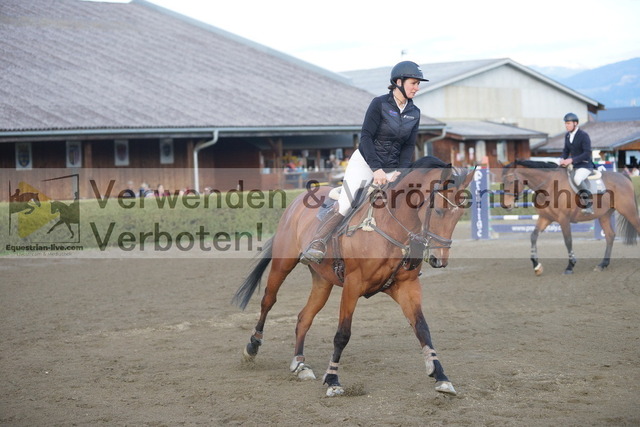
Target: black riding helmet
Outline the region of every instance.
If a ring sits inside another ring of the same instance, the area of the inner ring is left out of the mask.
[[[573,121],[577,123],[579,122],[579,119],[577,115],[573,113],[567,113],[564,117],[564,122],[566,122]]]
[[[408,99],[405,92],[403,85],[405,80],[409,78],[413,78],[417,79],[421,81],[430,81],[425,79],[421,69],[419,65],[411,61],[402,61],[397,64],[392,68],[391,73],[390,79],[392,86],[398,88],[406,99]],[[397,79],[401,79],[402,83],[399,87],[396,83]]]

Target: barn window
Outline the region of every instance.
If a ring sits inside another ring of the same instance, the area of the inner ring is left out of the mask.
[[[508,161],[507,142],[503,140],[497,142],[497,160],[502,163],[504,164],[508,163]]]
[[[160,164],[174,164],[174,145],[172,139],[162,139],[159,141],[160,157]]]
[[[66,141],[66,167],[71,168],[82,167],[82,146],[81,141]]]
[[[114,140],[114,162],[115,166],[129,166],[129,147],[128,140]]]
[[[20,143],[16,143],[15,148],[15,154],[16,170],[31,170],[33,165],[32,160],[32,148],[30,142],[24,142]]]

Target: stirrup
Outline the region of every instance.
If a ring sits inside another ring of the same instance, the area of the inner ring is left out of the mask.
[[[300,254],[299,261],[305,265],[309,265],[313,262],[319,264],[323,261],[326,253],[326,242],[321,239],[317,239],[312,241],[304,252]],[[312,246],[317,243],[321,243],[325,250],[316,249],[312,248]]]

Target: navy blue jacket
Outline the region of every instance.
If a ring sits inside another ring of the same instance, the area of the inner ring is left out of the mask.
[[[573,159],[573,163],[574,168],[584,168],[593,169],[591,143],[589,135],[579,128],[578,129],[574,137],[573,143],[570,142],[569,133],[567,132],[565,136],[565,140],[562,158],[566,159],[570,157]]]
[[[387,94],[373,99],[366,113],[363,124],[359,149],[368,165],[373,171],[382,169],[386,172],[408,167],[412,160],[416,143],[420,118],[420,111],[410,99],[401,114],[391,91]]]

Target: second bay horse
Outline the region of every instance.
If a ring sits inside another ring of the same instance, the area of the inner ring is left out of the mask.
[[[324,307],[334,286],[342,287],[337,331],[334,337],[334,351],[323,379],[327,387],[326,396],[342,395],[345,391],[338,378],[338,367],[342,353],[350,339],[353,315],[359,298],[383,291],[397,302],[411,325],[422,349],[428,375],[435,378],[437,391],[449,394],[457,393],[447,377],[434,349],[429,329],[422,310],[422,291],[419,276],[424,251],[429,250],[428,261],[434,268],[447,266],[452,233],[469,202],[466,188],[474,175],[466,169],[456,169],[436,158],[428,156],[418,160],[385,190],[381,190],[382,197],[363,204],[350,218],[348,232],[341,232],[327,243],[328,251],[322,263],[309,265],[312,281],[312,289],[306,304],[299,314],[295,331],[296,339],[290,371],[301,379],[315,379],[315,374],[305,362],[304,349],[305,338],[315,316]],[[276,301],[277,293],[286,277],[298,263],[300,253],[309,243],[319,222],[317,204],[310,203],[310,192],[297,197],[283,214],[275,234],[268,242],[255,266],[236,293],[234,300],[243,310],[255,291],[267,266],[272,263],[261,305],[260,317],[244,351],[245,360],[254,360],[262,343],[266,318]],[[314,199],[326,200],[331,188],[321,187],[312,194]],[[363,231],[365,222],[373,231]],[[343,261],[342,268],[337,260]]]
[[[577,261],[572,247],[571,223],[598,219],[605,235],[606,247],[603,259],[595,268],[596,271],[601,271],[608,267],[616,234],[611,223],[611,217],[615,210],[619,213],[619,227],[625,244],[635,244],[640,230],[640,220],[633,185],[629,177],[617,172],[604,171],[601,175],[607,190],[602,194],[594,194],[592,202],[593,214],[582,213],[583,203],[570,186],[567,170],[554,163],[526,160],[518,160],[505,166],[502,171],[502,181],[504,188],[503,206],[512,209],[525,185],[535,192],[534,205],[539,216],[535,228],[531,235],[531,259],[536,276],[544,271],[537,254],[537,241],[539,234],[550,224],[555,221],[560,225],[569,257],[569,261],[564,274],[571,274]]]

